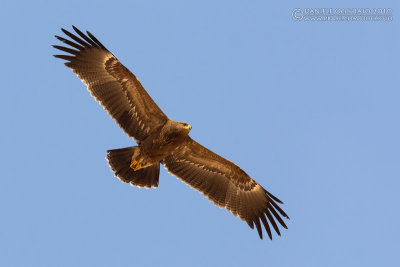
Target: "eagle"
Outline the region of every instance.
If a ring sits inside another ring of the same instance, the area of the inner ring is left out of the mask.
[[[63,63],[72,70],[86,86],[91,95],[95,98],[130,138],[134,139],[138,145],[125,148],[108,150],[106,159],[113,172],[122,181],[138,187],[157,188],[159,182],[160,164],[163,164],[168,171],[193,188],[199,191],[216,205],[231,212],[234,216],[238,216],[253,229],[255,225],[260,238],[263,239],[262,223],[270,239],[272,240],[271,226],[279,236],[280,232],[277,222],[283,227],[288,229],[282,218],[290,219],[278,204],[284,203],[265,189],[237,165],[203,146],[191,138],[188,134],[193,127],[188,123],[175,121],[166,116],[153,100],[133,73],[126,68],[91,32],[82,33],[76,26],[72,26],[75,33],[61,29],[67,37],[54,36],[69,47],[53,45],[53,47],[68,54],[53,56],[67,61]]]

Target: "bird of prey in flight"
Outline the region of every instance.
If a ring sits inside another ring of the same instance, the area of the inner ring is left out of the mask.
[[[149,95],[134,74],[129,71],[98,39],[89,32],[85,34],[73,26],[74,34],[62,28],[62,32],[71,39],[64,38],[56,35],[55,37],[70,47],[55,45],[53,47],[69,54],[54,57],[66,60],[65,65],[71,69],[87,87],[88,91],[103,107],[129,137],[133,138],[137,142],[137,146],[110,150],[107,151],[107,160],[112,170],[120,180],[135,186],[149,188],[158,186],[159,178],[160,164],[163,164],[170,173],[176,176],[191,187],[199,191],[216,205],[231,211],[234,216],[238,216],[253,229],[255,224],[261,240],[263,236],[261,222],[271,240],[272,239],[271,226],[279,236],[280,234],[277,222],[282,226],[287,229],[282,217],[289,218],[278,204],[284,204],[279,199],[266,190],[235,164],[211,151],[198,143],[189,136],[191,125],[185,122],[177,122],[166,116]]]

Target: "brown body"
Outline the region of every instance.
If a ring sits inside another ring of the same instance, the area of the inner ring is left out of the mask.
[[[182,122],[176,122],[172,120],[168,120],[163,126],[151,133],[144,141],[139,143],[139,146],[135,150],[132,156],[131,168],[137,170],[148,167],[161,162],[182,144],[184,143],[190,131],[191,127],[189,124]]]

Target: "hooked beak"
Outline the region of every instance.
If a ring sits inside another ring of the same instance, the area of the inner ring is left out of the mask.
[[[192,128],[192,127],[189,123],[186,127],[185,125],[184,128],[190,131]]]

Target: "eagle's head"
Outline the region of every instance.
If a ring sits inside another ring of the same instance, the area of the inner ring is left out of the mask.
[[[169,120],[163,127],[161,135],[162,134],[167,139],[176,139],[185,138],[189,133],[191,129],[191,125],[185,122],[179,122],[171,120]]]
[[[189,133],[190,131],[192,128],[193,127],[189,124],[185,122],[181,122],[180,125],[181,123],[182,128],[188,131]]]

